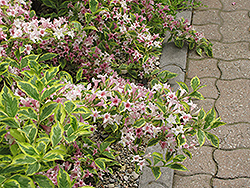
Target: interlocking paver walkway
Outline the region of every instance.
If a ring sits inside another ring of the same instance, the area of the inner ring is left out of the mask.
[[[218,136],[220,140],[220,146],[218,149],[211,146],[210,142],[205,142],[205,146],[201,148],[193,149],[192,152],[194,156],[192,160],[187,160],[184,164],[189,168],[188,172],[174,172],[173,188],[200,187],[227,188],[231,187],[235,188],[250,187],[250,89],[250,19],[249,15],[250,9],[250,0],[200,0],[209,7],[203,8],[199,8],[193,11],[193,15],[192,22],[196,30],[203,33],[213,44],[214,58],[199,57],[194,51],[189,52],[187,64],[186,82],[189,82],[191,78],[197,75],[201,80],[202,83],[209,86],[202,89],[201,92],[207,100],[198,102],[200,107],[203,106],[205,111],[214,106],[218,114],[227,125],[218,128],[212,132]],[[232,5],[233,1],[237,4]]]

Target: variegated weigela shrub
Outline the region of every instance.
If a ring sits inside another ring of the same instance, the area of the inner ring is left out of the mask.
[[[83,13],[89,24],[69,21],[65,17],[52,20],[42,18],[38,20],[35,16],[35,12],[29,9],[30,1],[16,0],[1,0],[0,4],[1,8],[0,38],[1,42],[0,53],[0,72],[3,85],[0,96],[0,184],[4,187],[38,187],[42,188],[53,187],[65,188],[72,187],[87,187],[95,186],[105,173],[112,173],[114,169],[120,166],[116,159],[117,155],[115,150],[110,147],[114,144],[119,144],[131,151],[134,155],[131,161],[135,162],[135,170],[138,174],[144,165],[148,165],[151,169],[156,179],[160,178],[162,166],[178,170],[188,170],[181,163],[188,157],[193,157],[189,150],[198,143],[201,147],[207,138],[215,148],[219,146],[219,139],[209,131],[224,124],[217,118],[214,108],[207,112],[202,109],[194,111],[196,105],[192,102],[192,98],[204,99],[198,90],[202,87],[197,76],[190,81],[191,89],[184,82],[178,82],[180,88],[175,93],[166,82],[177,75],[168,71],[153,70],[155,77],[151,80],[149,88],[133,83],[120,77],[109,65],[116,56],[112,55],[115,48],[110,48],[110,42],[120,41],[122,43],[131,38],[131,44],[126,44],[130,51],[125,48],[123,52],[125,60],[122,66],[129,71],[134,72],[127,68],[132,64],[125,65],[127,61],[138,61],[142,67],[149,61],[153,63],[158,57],[151,56],[150,37],[157,41],[157,34],[152,34],[146,25],[141,30],[135,25],[131,28],[138,20],[143,18],[135,13],[129,14],[125,10],[125,4],[130,2],[109,2],[109,4],[119,4],[118,12],[112,14],[112,18],[117,19],[110,21],[108,17],[110,10],[102,7],[93,0],[84,4],[78,3],[72,10],[79,8],[87,7],[87,11]],[[66,64],[52,66],[51,61],[57,62],[62,60],[69,54],[76,64],[86,63],[86,56],[89,63],[85,66],[90,67],[95,60],[96,67],[105,68],[105,75],[98,71],[91,75],[95,69],[86,73],[82,67],[76,74],[76,79],[79,83],[84,75],[90,80],[84,83],[74,84],[71,74],[75,69],[69,69],[70,73],[59,69]],[[112,34],[114,28],[107,31],[108,38],[102,38],[104,42],[99,44],[101,27],[94,25],[98,19],[104,19],[110,24],[107,28],[117,27],[124,30]],[[149,147],[159,143],[164,153],[155,152],[145,155],[145,151],[140,150],[141,146]],[[97,131],[106,136],[96,143],[93,138]],[[145,44],[149,51],[140,51],[140,46]],[[188,137],[197,137],[197,142],[190,142]],[[128,20],[125,25],[121,24],[121,18]],[[99,57],[106,65],[99,64]],[[74,58],[76,51],[80,59]],[[146,24],[143,21],[137,24]],[[150,2],[144,1],[145,5]],[[138,58],[133,58],[139,54]]]

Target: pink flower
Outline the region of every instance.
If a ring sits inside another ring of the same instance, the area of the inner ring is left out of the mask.
[[[113,105],[118,106],[121,101],[116,94],[115,98],[111,98],[112,104],[111,102],[111,106],[115,106]]]
[[[236,2],[232,2],[232,5],[236,5]]]
[[[103,124],[107,123],[107,122],[112,120],[112,119],[109,113],[107,113],[103,115],[104,120],[103,123]]]

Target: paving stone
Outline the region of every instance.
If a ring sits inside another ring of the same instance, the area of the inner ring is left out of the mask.
[[[250,39],[250,31],[249,33],[250,20],[248,15],[248,11],[237,11],[235,12],[221,12],[221,14],[220,14],[223,20],[223,23],[220,28],[220,31],[223,36],[223,42],[229,42],[248,41],[249,43]]]
[[[213,149],[212,147],[202,146],[204,147],[199,147],[195,149],[190,149],[190,151],[192,154],[192,159],[188,158],[182,163],[185,167],[186,166],[189,171],[185,172],[177,171],[175,171],[175,174],[182,175],[191,175],[199,173],[204,173],[214,175],[216,172],[216,165],[212,158],[212,153]]]
[[[234,1],[230,0],[221,0],[221,1],[223,5],[223,10],[227,11],[242,10],[250,10],[250,5],[249,0],[232,0]],[[232,5],[232,1],[233,2],[237,3],[234,5]]]
[[[174,181],[173,188],[185,188],[189,187],[196,188],[210,188],[210,179],[213,177],[210,175],[201,175],[187,176],[183,176],[175,175],[174,177]]]
[[[228,79],[245,78],[250,78],[250,60],[239,60],[235,61],[229,61],[231,62],[225,61],[220,61],[218,64],[218,66],[222,72],[222,73],[221,79]]]
[[[250,149],[236,149],[238,150],[226,151],[220,150],[216,150],[214,153],[214,158],[215,160],[218,164],[218,172],[216,176],[220,178],[227,178],[246,177],[250,177],[250,153]]]
[[[206,24],[208,25],[197,26],[199,25],[194,26],[194,28],[197,32],[202,33],[204,34],[202,35],[206,36],[204,37],[210,40],[216,40],[220,41],[222,39],[222,35],[219,33],[218,28],[219,30],[219,25],[215,24]]]
[[[193,25],[200,24],[220,24],[221,22],[221,20],[219,16],[219,10],[204,10],[200,11],[194,11],[193,18]]]
[[[220,141],[220,145],[219,148],[224,149],[228,149],[245,148],[249,148],[250,144],[250,124],[244,123],[240,123],[242,124],[228,125],[221,126],[210,131],[211,133],[217,135]]]
[[[220,1],[218,0],[199,0],[199,2],[203,3],[201,4],[208,6],[206,7],[201,7],[197,8],[198,10],[201,9],[211,9],[209,8],[216,9],[221,9],[222,7],[222,5]]]
[[[214,41],[213,44],[213,48],[214,58],[216,58],[224,60],[231,60],[243,58],[246,59],[250,59],[250,55],[249,57],[250,52],[249,47],[249,43],[247,42],[242,42],[227,44],[222,43]]]
[[[230,180],[232,179],[222,180],[224,179],[219,179],[215,178],[214,180],[213,178],[213,187],[216,188],[249,188],[250,186],[250,179],[248,178],[242,178],[234,179]]]
[[[184,45],[184,47],[180,49],[181,48],[177,48],[173,42],[169,42],[171,43],[164,43],[162,53],[160,60],[160,68],[162,68],[168,65],[176,65],[182,68],[182,69],[186,69],[186,65],[187,55],[186,57],[187,49],[187,45]]]
[[[194,60],[188,60],[188,64],[187,77],[190,78],[195,77],[193,76],[198,76],[199,78],[206,77],[214,77],[219,78],[220,76],[220,72],[217,66],[217,64],[218,60],[210,58],[209,59],[199,60],[200,61]]]
[[[218,90],[220,91],[220,96],[216,102],[215,105],[218,112],[224,122],[229,123],[246,122],[250,122],[250,110],[249,106],[250,102],[249,94],[250,88],[250,80],[241,79],[237,79],[239,80],[225,81],[219,80],[217,83]]]

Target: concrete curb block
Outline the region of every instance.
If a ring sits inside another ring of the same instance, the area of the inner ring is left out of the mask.
[[[160,60],[160,66],[161,70],[168,70],[175,73],[178,73],[178,77],[169,81],[169,83],[174,90],[175,92],[178,87],[178,86],[175,81],[180,81],[184,82],[186,70],[187,56],[188,48],[186,44],[182,49],[177,48],[174,44],[173,42],[168,43],[164,40],[162,54]],[[143,174],[140,177],[140,179],[139,188],[172,188],[173,182],[174,170],[167,168],[162,168],[162,174],[160,178],[156,181],[155,182],[155,177],[154,177],[150,168],[146,167],[144,167],[142,171]],[[192,12],[193,11],[189,10],[188,11],[184,11],[178,14],[177,13],[177,18],[179,18],[183,17],[188,20],[191,21]],[[159,144],[158,145],[151,147],[147,149],[146,153],[152,153],[156,151],[156,152],[161,150],[161,148]],[[167,33],[167,37],[168,39],[168,35]]]

